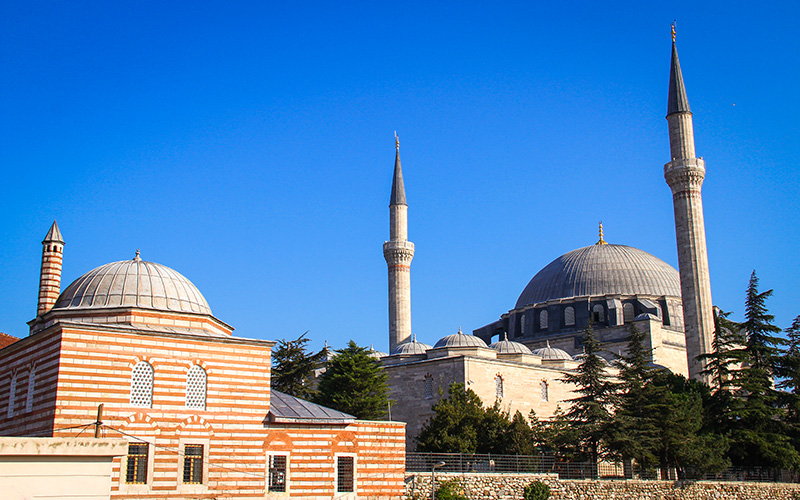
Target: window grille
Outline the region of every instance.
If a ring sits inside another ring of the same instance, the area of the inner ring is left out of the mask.
[[[504,393],[503,380],[502,376],[498,374],[495,378],[496,390],[496,397],[497,399],[501,399],[504,397]]]
[[[433,379],[432,375],[427,374],[424,379],[425,399],[433,399]]]
[[[145,484],[147,481],[147,474],[149,445],[146,443],[129,443],[127,458],[126,482],[130,484]]]
[[[575,312],[573,306],[567,306],[564,311],[564,322],[566,326],[575,326]]]
[[[203,480],[203,469],[204,445],[185,445],[184,450],[184,459],[183,482],[193,484],[202,484]]]
[[[632,322],[635,316],[634,313],[634,308],[633,304],[629,303],[625,303],[623,306],[623,312],[624,322],[627,323]]]
[[[545,402],[549,401],[549,389],[548,382],[542,379],[541,384],[541,393],[542,401]]]
[[[602,305],[598,304],[594,305],[592,310],[593,314],[593,321],[597,323],[601,323],[605,321],[604,314],[604,309]]]
[[[525,317],[526,316],[522,315],[520,317],[520,335],[524,335],[525,333]]]
[[[540,313],[540,329],[543,330],[547,330],[548,328],[548,311],[543,309]]]
[[[198,365],[194,365],[187,374],[185,407],[190,408],[205,409],[206,405],[207,381],[207,375],[204,369]]]
[[[130,405],[142,407],[152,407],[153,383],[153,367],[148,363],[143,361],[136,364],[132,371]]]
[[[27,387],[26,404],[26,412],[32,411],[33,403],[33,396],[35,387],[36,369],[35,364],[31,369],[29,375]]]
[[[269,456],[269,483],[268,490],[276,492],[286,492],[287,466],[287,456],[281,455]]]
[[[17,372],[14,372],[12,375],[9,388],[9,394],[8,409],[7,413],[9,419],[14,416],[14,410],[16,395],[17,376]]]
[[[337,459],[337,492],[354,492],[354,457],[350,456],[339,456]]]

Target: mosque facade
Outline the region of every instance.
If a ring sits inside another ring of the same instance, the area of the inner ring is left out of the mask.
[[[456,381],[475,391],[485,404],[498,403],[503,409],[528,415],[531,410],[540,418],[549,418],[559,407],[566,410],[575,394],[563,376],[574,372],[580,364],[587,327],[591,326],[609,362],[609,375],[615,374],[610,362],[625,351],[631,327],[645,334],[646,347],[652,349],[651,363],[681,375],[708,382],[698,355],[711,352],[713,320],[701,192],[705,171],[703,160],[695,157],[692,119],[673,35],[667,114],[671,159],[664,167],[664,177],[672,190],[680,271],[647,252],[629,246],[606,243],[601,223],[599,238],[594,244],[568,252],[541,269],[522,291],[514,307],[495,321],[474,330],[471,335],[460,332],[444,337],[432,346],[418,342],[410,327],[410,257],[405,263],[403,285],[393,276],[398,272],[388,257],[389,281],[390,354],[380,357],[389,377],[394,417],[407,422],[407,448],[415,448],[414,438],[433,415],[432,405],[447,394],[448,385]],[[407,241],[407,204],[397,146],[390,205],[391,240],[397,244]],[[404,307],[391,306],[402,296]],[[396,325],[408,325],[399,336]]]

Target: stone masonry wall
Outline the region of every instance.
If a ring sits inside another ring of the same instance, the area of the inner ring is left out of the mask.
[[[436,482],[454,478],[458,479],[467,497],[471,500],[491,500],[522,499],[524,487],[534,481],[542,481],[551,487],[551,499],[556,500],[751,500],[789,500],[800,499],[800,484],[776,483],[686,481],[682,482],[631,480],[624,481],[604,480],[560,480],[556,474],[524,474],[436,473]],[[424,500],[430,498],[431,473],[407,473],[406,478],[406,497],[415,500]]]

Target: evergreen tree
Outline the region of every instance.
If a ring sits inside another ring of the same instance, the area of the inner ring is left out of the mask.
[[[538,454],[538,450],[535,432],[521,412],[516,411],[511,421],[507,431],[505,448],[502,453],[518,455],[534,455]]]
[[[307,350],[306,345],[310,340],[304,336],[309,332],[305,332],[299,338],[292,340],[280,339],[276,348],[272,352],[272,361],[271,384],[272,389],[303,399],[310,399],[315,395],[314,385],[314,371],[321,358],[322,353],[312,354]]]
[[[611,417],[610,410],[613,400],[613,387],[604,371],[606,362],[599,355],[601,348],[599,341],[595,337],[590,324],[585,331],[585,356],[576,373],[565,375],[562,380],[575,386],[574,392],[579,393],[578,397],[569,400],[572,404],[565,416],[578,435],[578,446],[584,457],[596,466],[600,450],[600,444]]]
[[[698,357],[706,362],[706,368],[701,373],[710,375],[712,384],[716,391],[731,391],[732,377],[731,371],[740,366],[745,356],[743,347],[745,343],[745,337],[741,334],[742,326],[728,319],[729,313],[715,307],[714,322],[715,328],[712,343],[712,352]]]
[[[388,395],[387,374],[383,371],[380,361],[369,356],[367,348],[358,346],[351,340],[345,349],[336,350],[337,355],[328,360],[327,369],[319,378],[318,391],[314,398],[314,402],[352,415],[359,419],[370,420],[385,418],[388,408]]]
[[[579,436],[577,430],[571,426],[570,422],[562,409],[558,406],[552,417],[547,420],[539,420],[532,409],[529,418],[536,442],[542,454],[555,456],[568,461],[578,461],[584,458],[579,447]]]
[[[417,438],[417,451],[422,452],[447,453],[476,453],[479,446],[479,438],[484,439],[479,433],[482,428],[485,413],[482,402],[475,392],[460,383],[452,383],[448,389],[449,395],[439,401],[433,406],[434,416],[422,430]]]
[[[781,393],[782,407],[786,410],[785,421],[792,444],[796,450],[800,450],[800,316],[797,316],[790,327],[785,330],[788,341],[788,347],[778,363],[778,375],[783,378],[777,385],[778,389],[782,389],[786,392]]]

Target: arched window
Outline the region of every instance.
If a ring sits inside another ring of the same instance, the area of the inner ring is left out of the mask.
[[[11,377],[9,389],[9,397],[7,414],[9,419],[14,416],[14,409],[16,396],[17,374],[16,370]]]
[[[623,312],[624,322],[627,323],[633,321],[635,315],[634,314],[634,308],[633,304],[629,303],[625,303],[624,305],[623,303]]]
[[[520,335],[524,335],[525,333],[525,318],[524,314],[520,316]]]
[[[592,318],[595,323],[601,323],[605,321],[604,314],[604,307],[600,304],[595,304],[592,309]]]
[[[431,374],[426,374],[424,378],[424,383],[425,399],[433,399],[433,378]]]
[[[549,388],[548,383],[546,380],[542,380],[541,383],[541,393],[542,401],[545,402],[549,401]]]
[[[205,370],[199,365],[194,365],[187,374],[186,389],[186,394],[185,407],[190,408],[205,409],[206,405],[207,381],[207,375]]]
[[[573,306],[567,306],[564,310],[564,320],[565,326],[575,326],[575,312]]]
[[[502,399],[504,395],[503,379],[501,375],[497,374],[495,378],[496,390],[496,398],[498,399]]]
[[[29,373],[27,388],[26,401],[26,412],[32,411],[33,405],[33,396],[35,387],[36,369],[35,364],[31,369]]]
[[[130,402],[132,406],[145,407],[152,407],[153,383],[154,371],[151,365],[145,361],[141,361],[135,365],[132,371],[131,382],[131,387]]]
[[[548,311],[545,309],[540,312],[539,320],[540,324],[540,329],[543,330],[547,330],[548,328]]]

